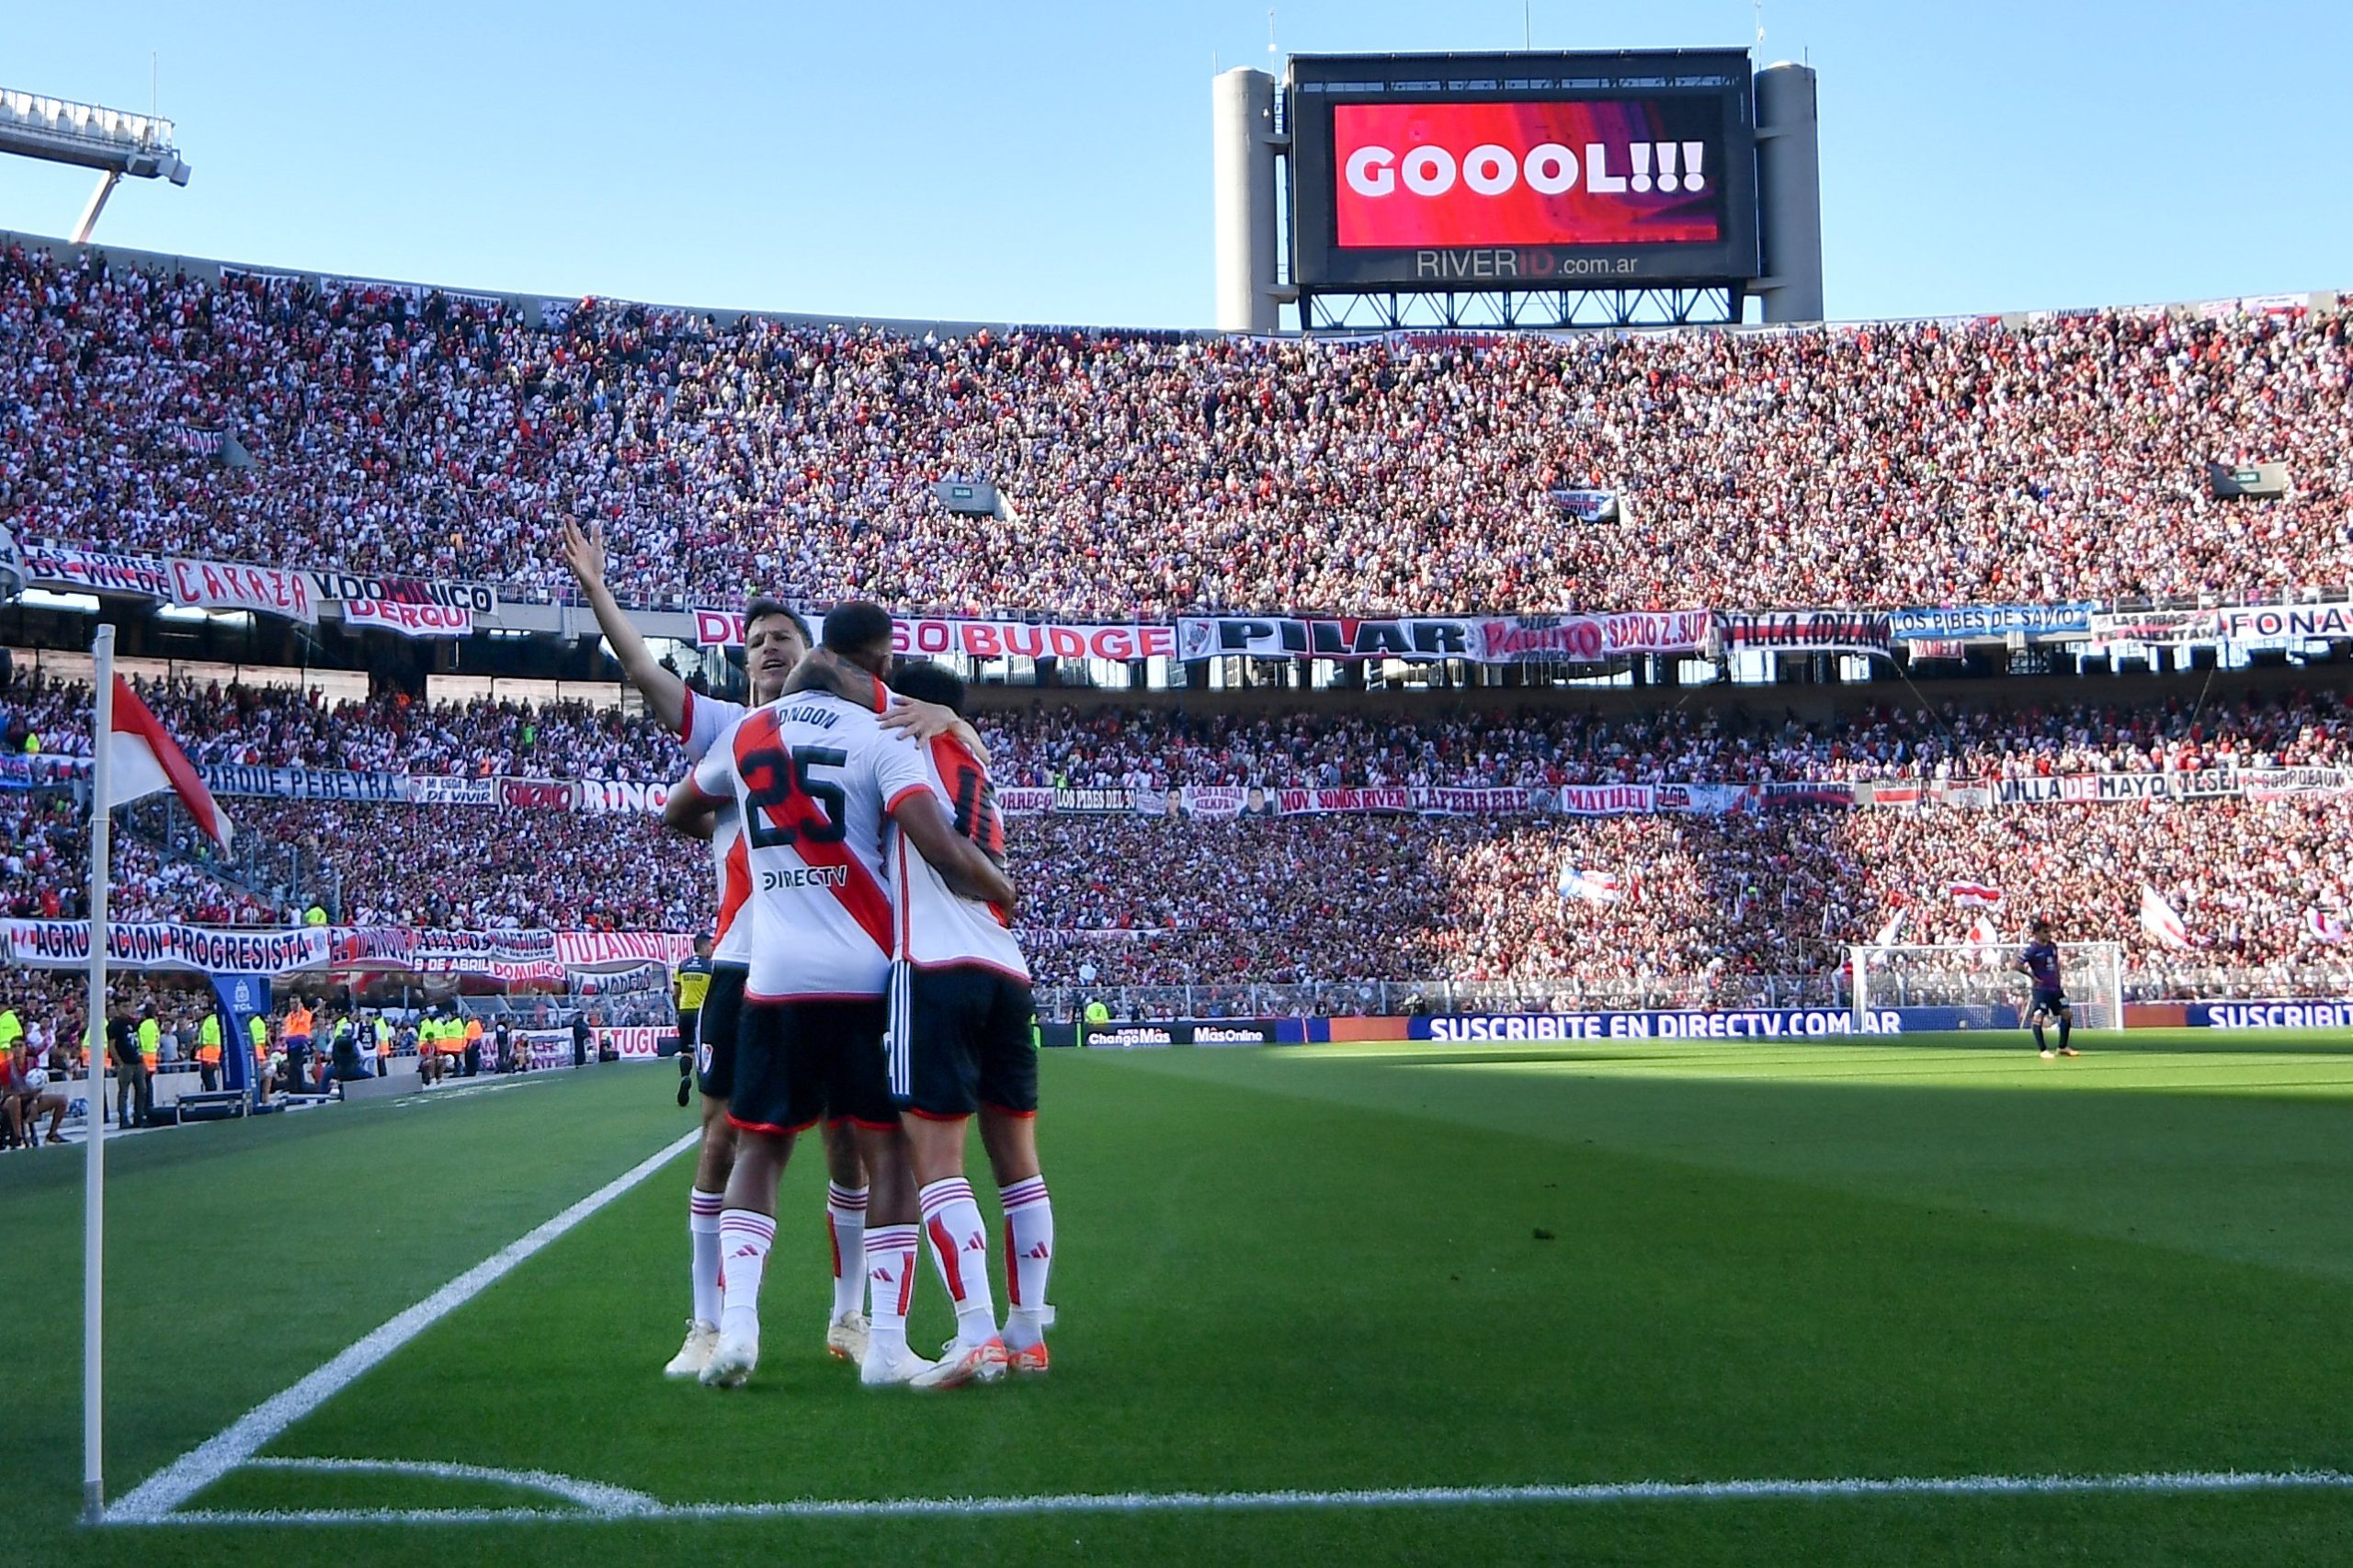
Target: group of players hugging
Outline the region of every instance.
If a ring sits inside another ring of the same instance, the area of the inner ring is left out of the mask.
[[[683,741],[693,768],[670,792],[664,818],[673,829],[710,841],[720,891],[716,935],[680,972],[680,1034],[701,1096],[703,1136],[689,1207],[693,1311],[685,1342],[665,1373],[723,1388],[746,1382],[760,1358],[759,1297],[773,1241],[779,1182],[801,1134],[822,1129],[835,1290],[824,1343],[869,1385],[946,1388],[1046,1372],[1053,1218],[1036,1149],[1037,1051],[1029,970],[1009,925],[1016,891],[1002,869],[1004,838],[981,739],[962,716],[963,683],[937,664],[892,665],[890,614],[874,603],[848,602],[826,615],[816,646],[802,618],[775,600],[754,599],[744,617],[751,707],[697,695],[655,658],[609,592],[602,532],[566,525],[563,553],[631,680]],[[956,1313],[956,1334],[936,1360],[912,1349],[906,1333],[924,1239]],[[990,1237],[963,1166],[969,1125],[975,1117],[1001,1201],[1007,1311],[1000,1324],[989,1278]]]

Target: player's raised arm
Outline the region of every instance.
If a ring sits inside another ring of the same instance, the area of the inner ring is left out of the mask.
[[[585,533],[569,518],[563,524],[563,553],[564,562],[585,596],[601,631],[611,645],[629,680],[638,688],[659,721],[675,733],[683,727],[687,690],[683,679],[656,660],[644,638],[618,604],[606,580],[607,558],[602,524],[594,522]]]

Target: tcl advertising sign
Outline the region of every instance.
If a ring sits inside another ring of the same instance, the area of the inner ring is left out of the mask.
[[[1492,245],[1620,245],[1714,242],[1720,238],[1721,132],[1713,127],[1686,141],[1671,138],[1665,126],[1679,107],[1656,101],[1616,100],[1597,102],[1395,104],[1341,105],[1334,109],[1337,243],[1343,248]]]
[[[1596,287],[1620,278],[1696,282],[1754,278],[1756,264],[1751,64],[1744,51],[1642,54],[1294,57],[1286,88],[1292,147],[1292,270],[1307,289]]]

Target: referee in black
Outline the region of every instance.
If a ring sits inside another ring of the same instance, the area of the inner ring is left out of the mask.
[[[689,1104],[698,1057],[699,1016],[712,976],[712,938],[705,933],[694,937],[693,956],[680,964],[674,977],[674,998],[677,1019],[676,1033],[679,1081],[676,1093],[677,1104],[683,1108]]]

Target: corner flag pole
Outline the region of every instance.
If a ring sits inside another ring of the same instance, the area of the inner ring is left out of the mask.
[[[105,1101],[98,1067],[105,1051],[111,767],[115,628],[101,624],[93,647],[95,702],[90,829],[88,994],[85,1046],[86,1061],[84,1407],[84,1520],[88,1525],[103,1524],[101,1306],[103,1278]]]

